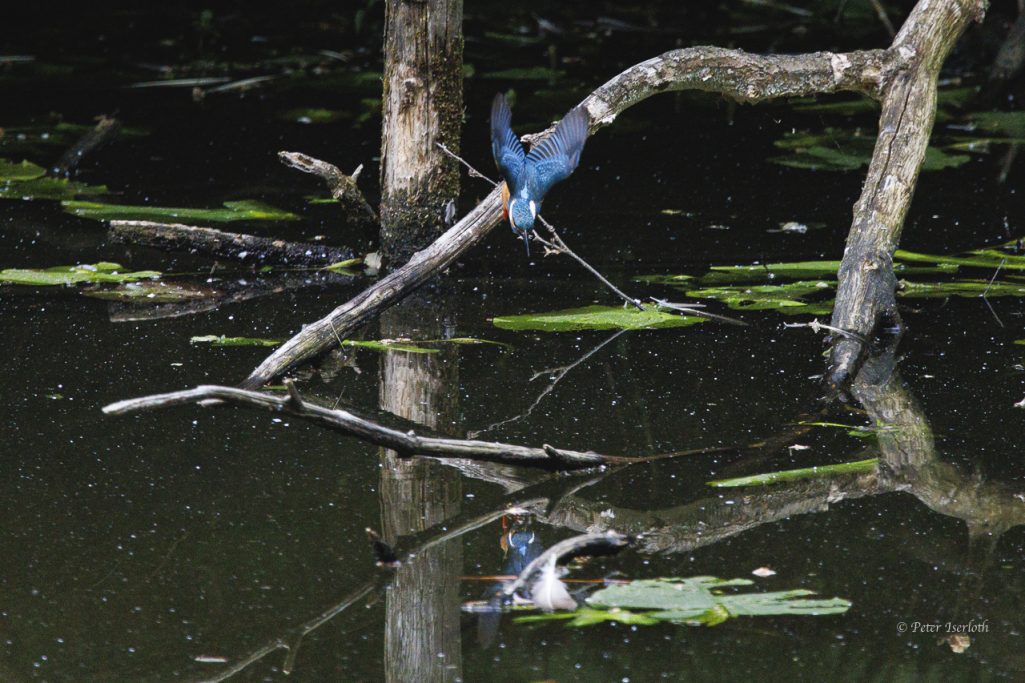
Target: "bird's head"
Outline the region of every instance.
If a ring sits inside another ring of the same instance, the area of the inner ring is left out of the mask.
[[[514,231],[525,233],[529,233],[533,230],[534,224],[537,214],[537,206],[536,201],[519,198],[510,200],[508,209],[509,211],[509,220]]]

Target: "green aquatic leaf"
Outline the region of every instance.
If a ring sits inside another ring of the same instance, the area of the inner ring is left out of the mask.
[[[147,220],[161,222],[195,221],[200,222],[225,222],[245,220],[253,221],[260,220],[278,221],[283,220],[298,220],[299,216],[255,200],[226,201],[223,209],[205,209],[122,205],[80,201],[63,201],[63,205],[68,212],[81,217],[99,220]]]
[[[794,111],[805,113],[834,114],[849,116],[878,112],[880,108],[879,102],[868,97],[861,97],[857,99],[846,99],[841,101],[819,102],[812,98],[805,98],[795,102]]]
[[[492,321],[495,326],[501,329],[521,331],[565,332],[570,331],[624,329],[628,330],[653,329],[684,327],[703,322],[704,318],[671,314],[663,311],[654,306],[646,305],[643,311],[621,306],[607,306],[594,305],[585,307],[551,312],[497,317]]]
[[[709,481],[707,485],[719,488],[726,488],[756,486],[772,484],[780,482],[834,476],[875,472],[878,462],[878,458],[869,459],[832,465],[818,466],[760,474],[743,477]]]
[[[976,86],[964,86],[962,87],[955,87],[941,88],[937,94],[937,106],[941,108],[959,108],[970,102],[975,96],[980,89]]]
[[[529,67],[525,68],[512,68],[480,74],[483,79],[507,80],[555,80],[564,74],[562,71],[557,70],[546,67]]]
[[[1025,339],[1018,339],[1020,340],[1015,340],[1013,343],[1017,345],[1025,345]]]
[[[79,124],[64,122],[49,123],[4,127],[4,134],[0,136],[0,150],[9,153],[17,152],[31,156],[50,155],[54,149],[64,149],[69,147],[90,130],[94,129],[96,125]],[[144,137],[150,133],[145,129],[136,127],[122,126],[118,131],[118,137],[135,138]]]
[[[773,144],[778,148],[789,151],[788,155],[767,158],[770,163],[796,168],[831,171],[848,171],[867,166],[871,158],[875,143],[875,137],[844,129],[827,128],[821,133],[787,133]],[[971,158],[966,155],[955,154],[936,147],[928,147],[922,166],[922,171],[933,171],[956,167],[968,162]]]
[[[583,627],[605,622],[614,622],[633,625],[650,625],[659,623],[659,620],[645,614],[614,608],[606,610],[581,607],[573,611],[536,614],[516,617],[513,619],[514,623],[534,623],[554,621],[567,621],[567,627]]]
[[[524,46],[537,44],[543,40],[542,36],[534,35],[510,34],[486,31],[484,37],[492,41],[502,44],[517,46]]]
[[[300,107],[287,110],[278,115],[278,119],[286,121],[307,124],[325,124],[353,118],[354,114],[349,111],[314,107],[308,108],[304,108]]]
[[[900,280],[897,296],[908,298],[944,298],[953,296],[970,298],[983,296],[990,297],[1025,297],[1025,284],[1017,284],[1004,281],[970,280],[959,280],[947,282],[915,282]]]
[[[401,342],[389,340],[353,340],[347,339],[342,341],[342,345],[367,349],[382,352],[394,352],[399,351],[403,352],[423,354],[438,353],[439,349],[422,347],[410,342]]]
[[[615,607],[630,609],[690,610],[698,614],[716,605],[716,596],[711,592],[712,588],[734,587],[751,585],[753,581],[746,579],[725,580],[709,576],[698,576],[687,578],[668,578],[637,580],[629,583],[610,586],[596,592],[586,599],[589,605],[608,608]]]
[[[865,438],[873,436],[879,431],[891,431],[887,428],[861,427],[840,423],[813,421],[802,421],[797,424],[811,426],[844,429],[849,436],[860,438]]]
[[[459,345],[493,345],[505,348],[512,348],[512,345],[506,343],[483,339],[470,337],[456,337],[442,340],[432,340],[427,343],[447,343]]]
[[[613,586],[600,590],[586,600],[593,607],[629,610],[656,610],[639,614],[654,620],[694,624],[715,625],[731,618],[742,616],[800,615],[842,614],[850,608],[851,602],[838,598],[824,599],[808,599],[814,592],[804,589],[758,593],[742,593],[723,589],[752,585],[752,581],[745,579],[724,580],[713,577],[701,576],[683,579],[675,578],[636,581],[626,584]]]
[[[720,285],[765,282],[769,282],[778,279],[822,279],[831,280],[835,278],[840,265],[838,260],[791,262],[750,265],[722,266],[711,266],[708,272],[700,276],[685,274],[653,275],[635,276],[634,281],[652,284],[672,286],[679,289],[692,288],[695,284],[708,285]],[[925,266],[912,266],[902,263],[898,263],[893,266],[897,274],[929,274],[952,273],[958,271],[958,266],[954,264],[940,264]]]
[[[952,141],[943,147],[948,150],[965,151],[979,153],[988,153],[991,145],[1002,145],[1013,144],[1018,145],[1025,144],[1025,138],[989,137],[969,137],[955,136]]]
[[[721,301],[733,310],[775,310],[782,313],[823,315],[832,312],[833,299],[811,302],[806,301],[805,297],[826,292],[831,293],[835,287],[835,281],[800,281],[776,285],[740,285],[704,288],[686,291],[687,296]]]
[[[794,279],[815,278],[835,278],[840,265],[840,261],[827,260],[823,261],[814,261],[774,263],[744,266],[712,266],[709,273],[701,278],[702,284],[710,284],[720,278],[724,281],[758,278],[772,279],[776,277],[782,277]]]
[[[998,268],[1014,270],[1025,270],[1025,256],[1006,253],[997,249],[987,248],[970,251],[961,256],[931,255],[898,249],[894,254],[894,258],[905,262],[928,263],[987,268]]]
[[[229,337],[222,335],[204,335],[190,337],[190,344],[207,344],[218,347],[237,347],[246,346],[273,347],[282,344],[284,340],[244,337]]]
[[[69,285],[83,283],[119,283],[161,277],[161,272],[153,271],[121,272],[123,268],[119,264],[106,262],[95,264],[86,264],[70,266],[61,266],[44,269],[8,269],[0,270],[0,283],[34,286],[46,286]]]
[[[1020,138],[1025,138],[1025,110],[1017,111],[989,112],[980,112],[969,115],[970,120],[975,123],[978,129],[989,132],[999,133],[1006,136]]]
[[[26,160],[16,163],[7,159],[0,158],[0,182],[9,181],[17,181],[32,180],[40,177],[46,174],[45,169],[33,163]]]
[[[29,180],[4,182],[0,182],[0,199],[43,200],[65,200],[80,196],[106,194],[108,190],[105,185],[94,186],[62,178],[56,178],[43,176]]]
[[[353,273],[355,268],[363,264],[363,260],[361,257],[354,258],[342,261],[336,262],[322,268],[322,270],[326,270],[336,272]]]
[[[921,168],[922,171],[936,171],[945,169],[958,167],[970,161],[971,157],[967,155],[959,154],[955,154],[947,150],[932,146],[926,148],[926,151]]]

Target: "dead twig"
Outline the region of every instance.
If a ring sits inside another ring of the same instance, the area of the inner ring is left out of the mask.
[[[824,323],[820,323],[816,318],[811,323],[784,323],[783,327],[788,329],[793,328],[808,328],[817,333],[822,330],[826,330],[840,335],[843,337],[857,341],[863,344],[868,344],[868,340],[858,333],[829,325]]]
[[[463,165],[467,169],[470,176],[476,178],[483,179],[494,187],[498,187],[498,183],[477,170],[464,159],[453,152],[445,145],[439,142],[435,144],[445,153]]]
[[[644,310],[641,300],[629,296],[616,287],[595,268],[569,248],[551,224],[543,216],[537,215],[538,220],[547,228],[554,241],[550,242],[539,236],[536,230],[532,233],[534,239],[555,253],[564,253],[575,260],[618,296],[625,301],[627,305],[632,305],[639,310]]]

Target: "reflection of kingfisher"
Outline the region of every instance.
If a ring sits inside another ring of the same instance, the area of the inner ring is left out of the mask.
[[[520,522],[515,517],[511,523],[507,521],[509,517],[502,517],[503,533],[499,543],[505,555],[505,561],[502,571],[504,575],[518,576],[530,563],[540,555],[544,548],[540,541],[529,526],[519,527]]]
[[[493,101],[491,115],[491,134],[493,157],[506,182],[502,187],[504,217],[509,220],[513,230],[521,235],[529,256],[529,237],[544,197],[554,184],[568,177],[578,164],[588,134],[588,115],[582,107],[573,108],[560,122],[552,135],[525,153],[522,145],[511,129],[511,112],[503,94],[497,94]]]
[[[502,574],[514,577],[518,576],[530,563],[540,555],[544,548],[540,540],[529,526],[530,518],[517,516],[502,516],[502,535],[499,542],[505,557]],[[493,610],[478,615],[478,640],[482,647],[490,646],[497,634],[502,615],[500,595],[505,585],[505,581],[500,581],[486,588],[483,597],[488,600]]]

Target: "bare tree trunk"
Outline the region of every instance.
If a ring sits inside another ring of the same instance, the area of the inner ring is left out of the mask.
[[[446,207],[458,198],[459,180],[457,164],[438,149],[437,142],[458,150],[463,106],[462,94],[463,14],[462,0],[386,0],[382,149],[381,158],[381,244],[386,263],[402,263],[444,232]]]

